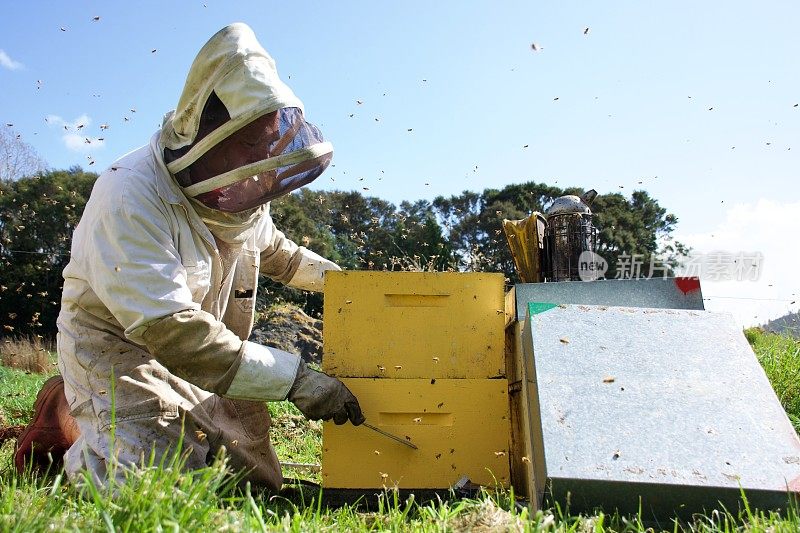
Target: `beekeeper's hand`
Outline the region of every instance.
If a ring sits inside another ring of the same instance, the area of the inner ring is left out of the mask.
[[[333,420],[336,425],[344,424],[348,419],[355,425],[359,425],[365,421],[357,399],[341,381],[324,373],[310,369],[305,362],[300,362],[297,375],[288,395],[288,400],[295,404],[302,413],[310,420]]]

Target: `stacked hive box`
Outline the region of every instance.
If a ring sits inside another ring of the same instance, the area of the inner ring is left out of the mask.
[[[361,426],[325,424],[323,434],[322,485],[335,488],[360,489],[393,486],[401,488],[448,488],[464,476],[481,485],[510,485],[509,454],[510,429],[508,391],[504,355],[504,304],[502,274],[377,272],[329,272],[326,276],[324,318],[325,322],[323,370],[342,379],[358,398],[368,422],[418,446],[416,451]]]

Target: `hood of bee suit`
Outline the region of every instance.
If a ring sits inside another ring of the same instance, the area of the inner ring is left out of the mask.
[[[235,220],[251,224],[253,211],[268,202],[316,179],[328,165],[332,156],[332,146],[324,140],[316,127],[305,121],[302,101],[279,78],[274,61],[259,43],[250,27],[242,23],[234,23],[220,30],[204,45],[193,62],[176,109],[165,116],[159,140],[161,146],[180,155],[166,165],[173,176],[189,167],[215,146],[258,118],[277,111],[279,130],[264,147],[262,159],[226,170],[218,175],[181,187],[194,205],[202,204],[210,209],[203,211],[203,219],[214,218],[215,212],[222,211],[226,226],[231,226]],[[213,92],[227,110],[230,119],[198,139],[202,110]]]

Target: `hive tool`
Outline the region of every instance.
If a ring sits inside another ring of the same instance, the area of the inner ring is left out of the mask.
[[[365,422],[361,424],[361,425],[374,431],[397,442],[416,450],[418,447],[414,444],[402,438],[387,432],[371,424]]]

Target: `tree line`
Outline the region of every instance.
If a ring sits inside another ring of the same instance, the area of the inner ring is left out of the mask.
[[[501,220],[523,218],[533,211],[541,211],[559,195],[583,193],[580,188],[560,188],[533,181],[480,192],[466,191],[447,197],[396,204],[355,191],[321,191],[305,188],[271,203],[271,212],[277,226],[291,239],[333,260],[346,269],[448,271],[491,271],[504,273],[510,285],[518,280],[502,229]],[[16,179],[0,179],[0,335],[38,334],[48,336],[54,335],[62,284],[61,273],[69,259],[72,232],[78,222],[97,175],[77,167],[66,170],[51,170]],[[678,220],[645,191],[634,191],[629,198],[619,193],[600,195],[592,205],[599,234],[599,252],[609,263],[608,277],[614,277],[617,258],[622,253],[642,255],[646,275],[650,257],[665,256],[673,266],[686,250],[670,236]],[[260,290],[259,307],[285,301],[300,305],[310,315],[319,315],[322,308],[322,296],[289,289],[265,279]]]

